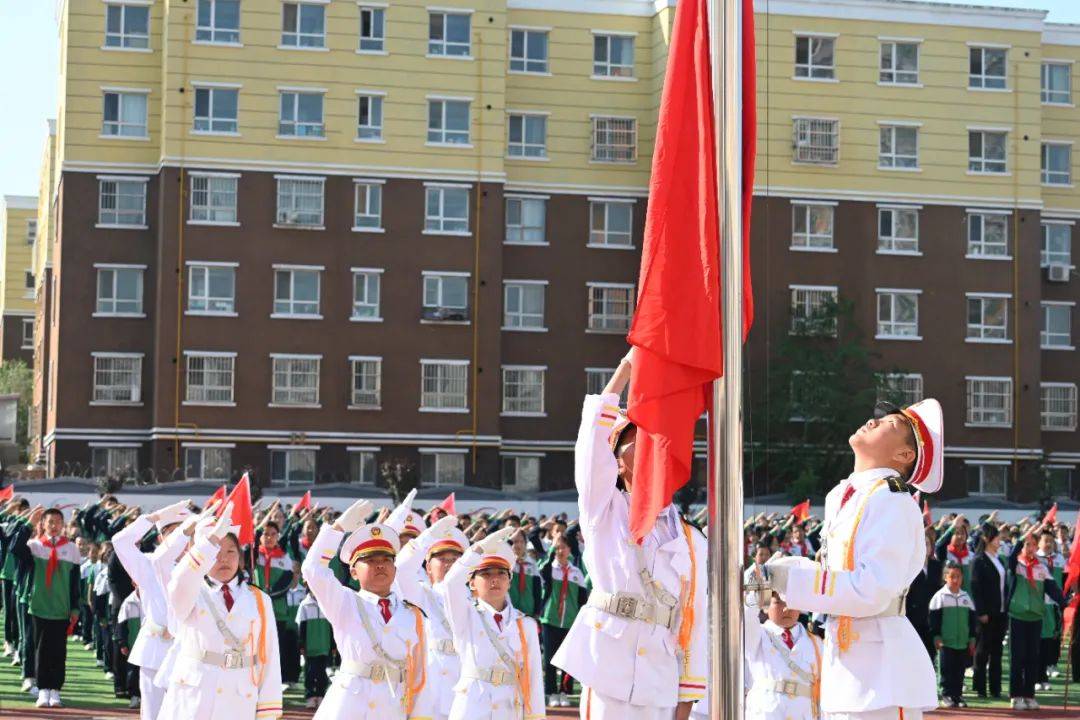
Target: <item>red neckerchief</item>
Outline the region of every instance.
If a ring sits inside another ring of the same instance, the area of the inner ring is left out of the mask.
[[[565,603],[568,592],[569,578],[569,572],[570,566],[568,564],[564,566],[559,566],[563,569],[563,574],[560,587],[558,601],[558,613],[560,623],[563,622],[565,610]]]
[[[265,546],[260,546],[259,552],[264,560],[264,578],[265,588],[268,592],[270,588],[271,567],[273,559],[282,557],[286,554],[280,546],[275,546],[272,550],[268,550]]]
[[[1036,563],[1039,561],[1037,556],[1026,557],[1023,553],[1018,558],[1019,564],[1024,566],[1028,582],[1031,587],[1035,588],[1034,568]]]
[[[518,562],[518,589],[519,593],[525,593],[526,582],[525,565],[524,561],[520,560]]]
[[[67,538],[62,536],[58,537],[56,541],[51,541],[47,536],[42,535],[40,539],[41,543],[46,547],[50,548],[50,554],[46,568],[46,589],[51,588],[53,575],[59,563],[59,559],[57,550],[69,542]]]
[[[962,545],[958,548],[950,544],[949,547],[949,551],[958,559],[960,563],[963,563],[965,559],[969,554],[970,551],[966,545]]]
[[[314,543],[305,536],[300,538],[300,546],[305,550],[309,550],[312,544]]]

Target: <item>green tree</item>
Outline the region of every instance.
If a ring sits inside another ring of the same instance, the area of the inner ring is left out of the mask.
[[[0,395],[18,395],[16,426],[16,443],[20,449],[20,461],[26,462],[29,456],[28,439],[28,426],[29,412],[33,397],[33,370],[22,360],[5,361],[0,366]]]

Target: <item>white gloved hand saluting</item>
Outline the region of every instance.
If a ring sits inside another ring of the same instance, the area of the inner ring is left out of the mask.
[[[495,532],[481,540],[473,544],[470,549],[481,555],[493,552],[504,546],[520,529],[512,526],[507,526]]]
[[[184,510],[188,510],[188,500],[181,500],[158,510],[146,516],[150,522],[156,524],[164,517],[168,518]]]
[[[233,505],[230,501],[225,507],[220,516],[215,519],[211,516],[205,517],[200,516],[200,521],[196,524],[195,534],[197,540],[209,540],[213,545],[218,546],[223,538],[229,533],[232,525],[232,517]]]
[[[432,524],[422,532],[420,538],[425,539],[432,537],[439,537],[448,529],[457,526],[457,517],[452,515],[447,515]]]
[[[356,502],[347,509],[336,521],[333,526],[336,530],[348,533],[353,532],[363,524],[371,512],[373,505],[369,500],[361,499]]]

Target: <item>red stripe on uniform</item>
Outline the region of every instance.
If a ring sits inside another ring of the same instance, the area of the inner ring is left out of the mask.
[[[824,570],[821,577],[821,583],[820,587],[819,594],[824,595],[826,591],[828,572],[827,570]]]

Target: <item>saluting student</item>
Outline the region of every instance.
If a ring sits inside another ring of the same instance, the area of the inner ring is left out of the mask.
[[[542,607],[543,585],[539,570],[538,564],[528,556],[526,539],[524,533],[514,534],[511,545],[515,558],[515,563],[513,568],[514,580],[511,586],[509,598],[514,607],[524,614],[533,617],[538,616]]]
[[[567,694],[573,681],[572,677],[564,671],[561,684],[557,683],[556,675],[559,670],[550,662],[588,598],[587,580],[583,572],[571,562],[571,550],[569,542],[565,536],[561,535],[556,538],[548,555],[541,561],[539,569],[544,585],[540,616],[545,663],[544,668],[544,683],[549,706],[570,707]]]
[[[313,709],[318,707],[326,693],[329,682],[327,672],[332,646],[332,628],[326,619],[313,595],[309,592],[299,604],[296,620],[300,643],[300,650],[305,659],[304,683],[306,708]]]

